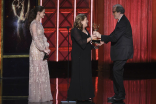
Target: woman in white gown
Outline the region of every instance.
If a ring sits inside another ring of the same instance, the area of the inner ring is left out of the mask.
[[[44,18],[45,12],[45,11],[44,7],[40,6],[38,6],[31,10],[29,15],[30,29],[31,34],[32,38],[32,42],[30,47],[29,60],[29,95],[29,99],[28,97],[29,102],[44,102],[48,101],[53,100],[51,92],[50,81],[49,72],[48,67],[47,60],[43,60],[44,54],[44,53],[48,54],[50,53],[49,44],[44,34],[44,29],[40,22],[40,19],[43,18]]]

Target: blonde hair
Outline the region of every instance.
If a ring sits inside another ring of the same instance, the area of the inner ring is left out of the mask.
[[[82,21],[86,18],[88,17],[84,14],[78,14],[75,19],[73,28],[77,28],[82,30],[83,28],[83,24],[80,22]]]

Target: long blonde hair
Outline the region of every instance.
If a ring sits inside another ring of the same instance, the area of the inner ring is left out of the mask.
[[[75,27],[82,30],[83,28],[83,24],[80,22],[82,21],[86,18],[88,17],[84,14],[78,14],[75,19],[73,28],[75,28]]]

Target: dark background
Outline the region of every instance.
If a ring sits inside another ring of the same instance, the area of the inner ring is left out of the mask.
[[[17,24],[18,18],[14,15],[12,7],[12,4],[13,0],[4,0],[3,13],[3,54],[6,55],[14,55],[29,54],[29,49],[31,41],[31,37],[30,32],[28,27],[27,29],[27,25],[26,28],[25,27],[26,31],[26,35],[27,39],[24,41],[27,41],[27,43],[25,47],[23,49],[22,44],[17,43],[18,39],[17,34]],[[34,6],[38,5],[38,0],[30,0],[30,11]],[[28,0],[25,0],[25,13],[27,12],[27,8]],[[17,12],[18,16],[19,14],[20,10],[20,8]],[[27,24],[27,19],[26,19],[25,24],[26,26]],[[22,47],[22,48],[18,48],[18,47]]]

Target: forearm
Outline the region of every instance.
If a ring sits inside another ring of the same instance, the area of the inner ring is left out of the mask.
[[[29,13],[30,7],[30,0],[28,0],[28,2],[27,13]]]
[[[45,49],[45,48],[40,42],[38,39],[33,39],[34,44],[37,49],[41,51],[44,51]]]
[[[44,43],[46,48],[49,48],[49,42],[48,44],[47,39],[44,35]]]
[[[104,41],[104,43],[108,43],[110,40],[109,36],[107,35],[101,35],[101,41]]]
[[[91,41],[93,39],[90,37],[88,38],[87,39],[87,43]]]

